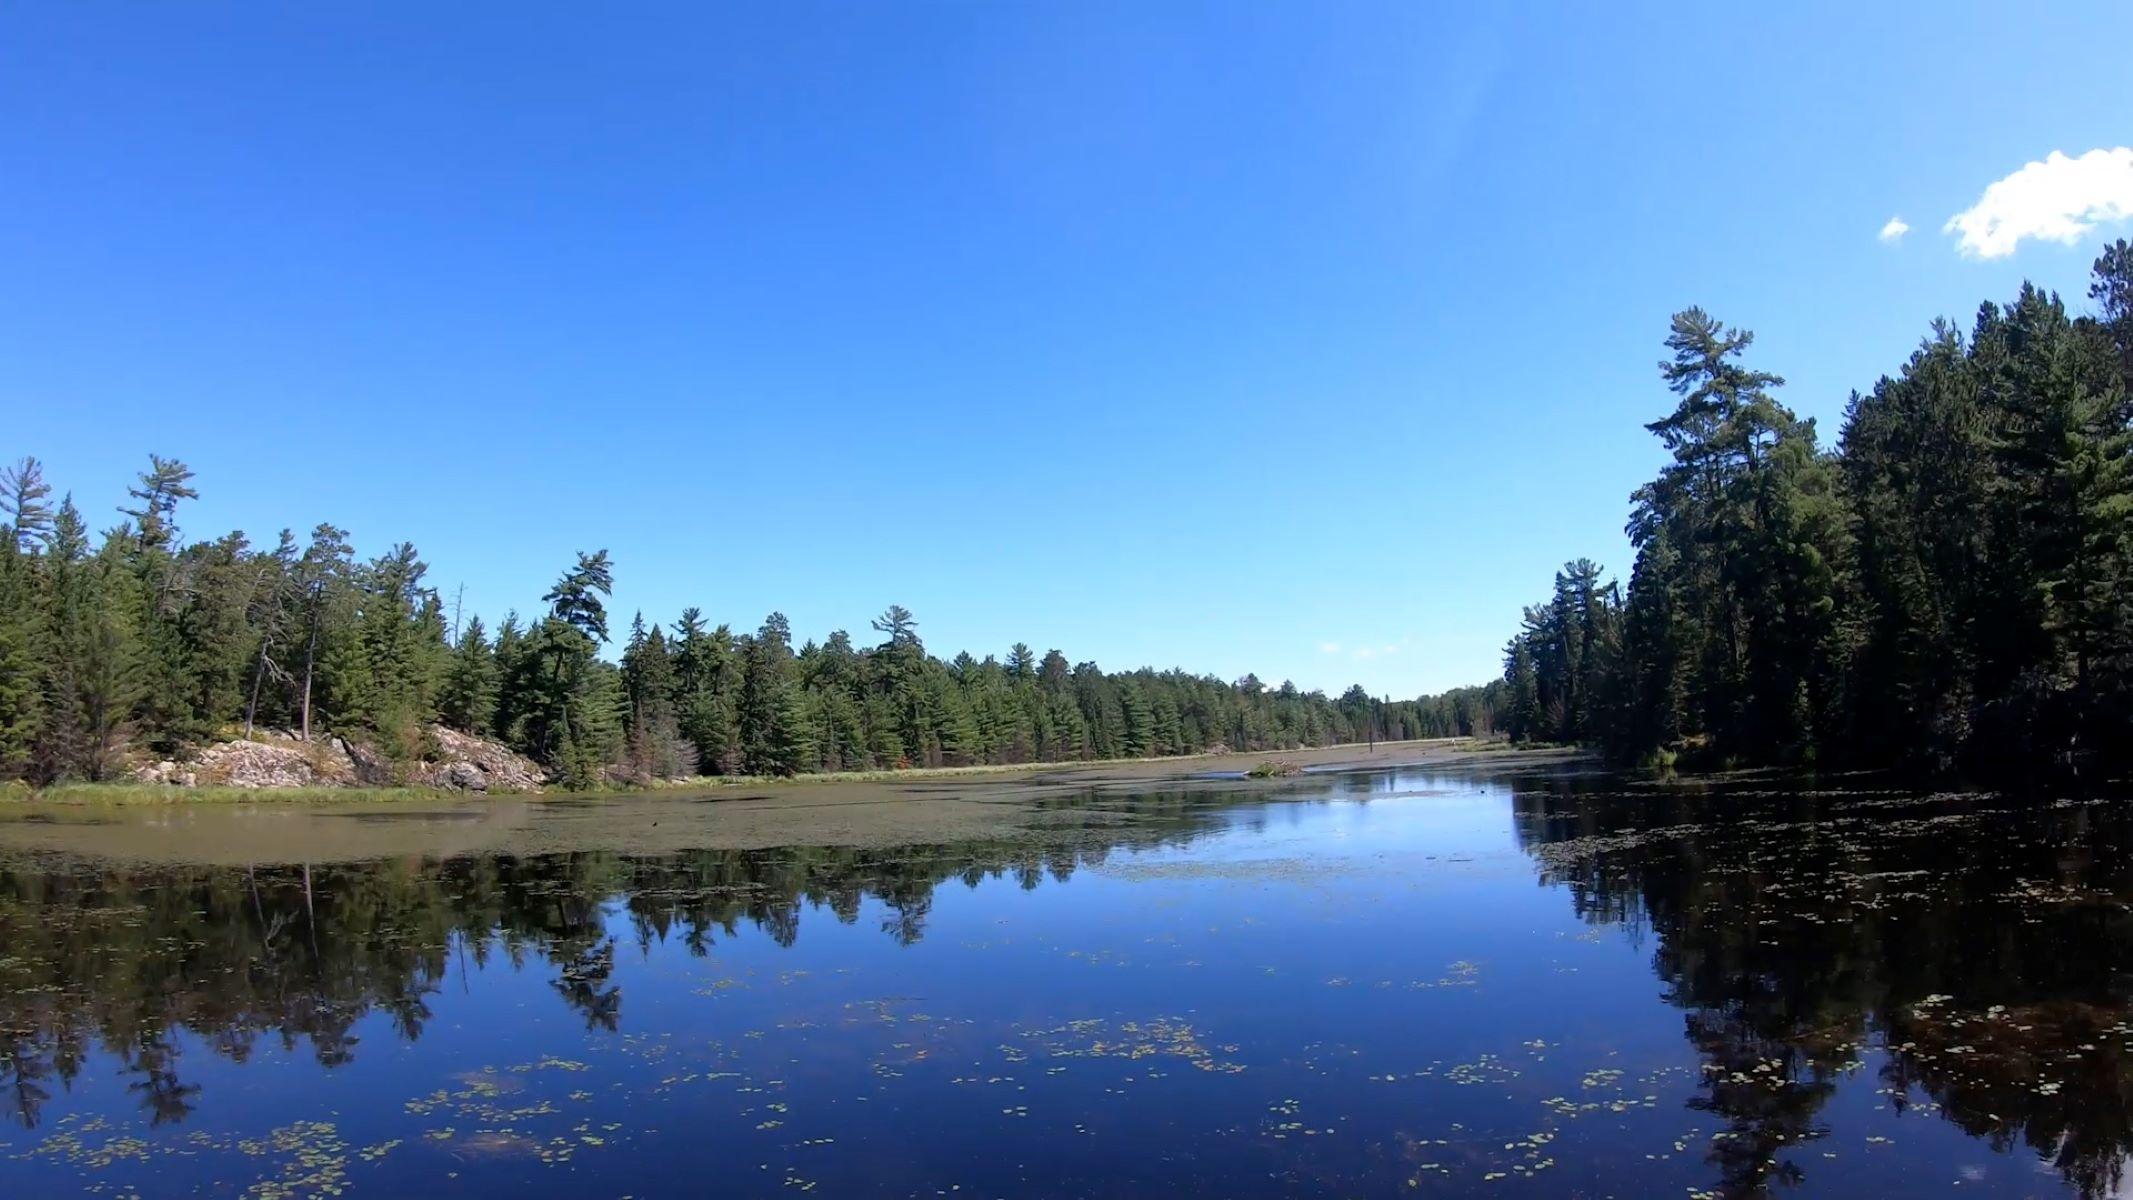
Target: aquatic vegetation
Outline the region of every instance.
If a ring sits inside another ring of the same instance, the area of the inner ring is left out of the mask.
[[[0,870],[0,1084],[20,1137],[0,1136],[0,1169],[45,1189],[123,1192],[168,1177],[263,1198],[405,1192],[443,1181],[562,1196],[597,1175],[641,1196],[675,1173],[723,1172],[743,1192],[1016,1194],[1099,1191],[1122,1170],[1154,1189],[1188,1179],[1246,1193],[1263,1181],[1328,1193],[1496,1191],[1606,1178],[1645,1194],[1748,1195],[1790,1179],[1902,1180],[1925,1164],[1954,1163],[1966,1192],[2033,1194],[2040,1160],[2070,1195],[2110,1195],[2133,1139],[2133,1011],[2114,990],[2133,879],[2133,818],[2123,807],[1863,786],[1796,788],[1768,775],[1677,786],[1574,770],[1459,779],[1325,780],[1296,800],[1157,793],[1057,842],[467,859],[252,868],[139,868],[50,858]]]

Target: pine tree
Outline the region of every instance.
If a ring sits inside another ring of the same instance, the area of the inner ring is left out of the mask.
[[[981,761],[982,742],[975,715],[964,694],[952,679],[936,673],[927,683],[927,707],[933,715],[931,734],[937,748],[935,765],[968,765]]]
[[[531,745],[526,731],[529,717],[539,706],[543,671],[532,638],[522,629],[516,611],[508,612],[498,627],[493,650],[496,672],[496,704],[491,726],[498,738],[522,751]]]
[[[695,771],[695,756],[681,735],[674,706],[675,678],[672,658],[663,631],[655,624],[647,634],[640,614],[633,619],[631,639],[624,652],[622,668],[627,708],[627,757],[630,774],[641,781],[685,776]]]
[[[590,555],[579,553],[576,567],[565,573],[544,597],[551,610],[530,641],[536,678],[528,680],[527,710],[519,721],[526,748],[535,757],[560,769],[572,787],[588,787],[597,782],[621,740],[622,687],[612,667],[597,660],[597,650],[608,638],[604,600],[612,591],[612,567],[605,549]]]
[[[1844,497],[1855,535],[1854,579],[1864,611],[1850,688],[1852,710],[1845,736],[1885,761],[1915,759],[1928,765],[1948,765],[1971,736],[1977,713],[1976,648],[1968,630],[1979,608],[1987,552],[1985,512],[1991,469],[1978,376],[1962,336],[1953,325],[1940,320],[1897,377],[1881,379],[1868,393],[1852,395],[1840,441]]]
[[[346,605],[353,569],[352,553],[345,531],[324,523],[315,527],[310,544],[296,564],[293,578],[302,614],[303,636],[300,678],[300,734],[306,742],[312,739],[318,669],[322,649],[327,643],[327,634]]]
[[[139,482],[127,491],[139,507],[121,507],[119,511],[132,519],[139,540],[144,547],[166,550],[172,546],[177,536],[174,514],[179,500],[197,498],[198,493],[188,485],[194,473],[181,461],[150,454],[151,468],[139,476]]]
[[[245,620],[253,636],[255,654],[244,712],[244,735],[248,740],[253,734],[263,699],[273,702],[265,690],[270,679],[279,687],[286,687],[292,679],[285,662],[289,641],[298,625],[296,584],[294,574],[299,555],[293,531],[282,529],[275,550],[253,562],[254,584],[249,596]]]
[[[1813,422],[1799,420],[1769,394],[1783,379],[1738,363],[1754,337],[1692,308],[1676,314],[1666,343],[1673,356],[1660,364],[1662,376],[1680,401],[1672,414],[1650,425],[1674,458],[1656,482],[1639,491],[1630,534],[1641,550],[1665,529],[1672,546],[1675,577],[1666,582],[1682,600],[1681,627],[1698,646],[1691,674],[1690,718],[1732,752],[1777,756],[1799,752],[1820,720],[1813,681],[1834,672],[1829,660],[1838,651],[1830,625],[1835,571],[1844,553],[1833,505],[1834,475],[1814,447]]]
[[[1026,643],[1016,642],[1009,652],[1006,668],[1009,677],[1018,682],[1034,679],[1039,668],[1039,663],[1030,647]]]
[[[699,609],[685,609],[677,623],[674,643],[675,705],[679,732],[689,743],[701,771],[712,774],[733,774],[741,769],[737,698],[741,674],[730,629],[723,625],[707,631]]]
[[[609,781],[609,766],[619,761],[625,750],[626,698],[621,673],[612,664],[595,659],[586,663],[571,696],[567,720],[562,722],[561,744],[554,763],[564,787],[574,790],[590,790]]]
[[[499,686],[497,655],[490,645],[481,619],[477,615],[469,620],[456,645],[439,696],[440,717],[446,725],[466,733],[483,736],[494,732]]]
[[[45,778],[75,778],[98,781],[114,777],[123,764],[123,752],[144,693],[142,660],[145,650],[138,626],[142,589],[116,540],[95,558],[68,566],[55,581],[55,642],[51,680],[54,701],[47,729]]]
[[[739,719],[744,769],[754,775],[790,775],[799,772],[807,758],[806,717],[797,690],[788,623],[781,613],[772,613],[745,647]]]
[[[1627,712],[1615,729],[1617,752],[1627,757],[1643,757],[1679,744],[1688,730],[1690,670],[1695,654],[1694,634],[1685,617],[1681,593],[1687,573],[1673,547],[1671,532],[1658,525],[1642,540],[1633,574],[1623,623],[1628,677],[1623,684]],[[1514,729],[1521,699],[1515,686],[1511,700]]]
[[[0,539],[0,779],[19,779],[30,773],[33,751],[41,735],[45,711],[40,676],[49,652],[42,630],[43,605],[34,572],[34,561],[17,538]]]
[[[25,457],[15,464],[0,469],[0,512],[4,512],[7,519],[4,532],[15,544],[19,553],[28,554],[44,546],[52,534],[53,511],[45,501],[53,490],[43,477],[41,464],[35,457]]]

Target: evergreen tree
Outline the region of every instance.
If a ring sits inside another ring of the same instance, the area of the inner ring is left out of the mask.
[[[0,538],[0,778],[20,778],[30,772],[32,753],[43,727],[44,703],[38,675],[49,654],[41,626],[44,608],[33,571],[33,560],[23,552],[17,538]]]
[[[740,771],[742,763],[738,717],[738,701],[741,671],[731,630],[725,625],[706,631],[699,609],[685,609],[678,623],[674,650],[675,704],[680,733],[689,743],[701,771],[722,775]]]
[[[312,739],[314,707],[320,652],[330,628],[336,627],[347,610],[353,553],[345,532],[324,522],[315,528],[309,545],[295,566],[294,582],[302,613],[303,631],[302,668],[299,676],[300,702],[300,734],[306,742]]]
[[[51,536],[53,512],[45,501],[52,489],[43,477],[41,464],[35,457],[24,457],[16,463],[0,470],[0,511],[5,513],[7,520],[0,532],[15,543],[18,553],[28,554],[43,546]]]
[[[682,737],[674,703],[676,688],[674,666],[665,635],[656,624],[647,633],[640,614],[633,619],[631,639],[623,654],[622,670],[628,713],[627,769],[632,777],[642,781],[680,777],[695,773],[695,754]]]
[[[2096,262],[2094,317],[2071,317],[2057,297],[2026,285],[2010,305],[1983,305],[1969,339],[1941,321],[1898,374],[1851,398],[1837,454],[1818,452],[1813,429],[1771,398],[1779,379],[1738,363],[1751,338],[1692,309],[1676,316],[1662,371],[1680,403],[1653,426],[1674,460],[1637,495],[1629,531],[1639,553],[1618,623],[1575,563],[1507,650],[1505,685],[1514,732],[1539,723],[1607,744],[1627,757],[1676,749],[1759,762],[1812,759],[1984,766],[2125,759],[2123,732],[2133,713],[2133,401],[2129,399],[2129,341],[2133,341],[2133,248],[2115,242]]]
[[[46,777],[97,781],[115,777],[122,766],[124,749],[144,693],[144,646],[138,626],[142,589],[116,540],[95,558],[67,567],[55,581],[55,621],[52,687],[54,700],[46,747]]]
[[[173,516],[179,500],[197,498],[198,493],[188,485],[194,474],[183,462],[151,454],[151,469],[141,474],[136,485],[128,489],[128,495],[136,502],[137,508],[120,507],[121,513],[131,518],[142,546],[158,549],[168,549],[178,535]]]
[[[245,620],[256,646],[244,716],[244,736],[249,739],[254,732],[263,699],[271,704],[274,698],[265,691],[270,680],[280,687],[286,687],[293,679],[285,663],[289,642],[300,621],[295,570],[299,555],[293,531],[282,529],[275,550],[253,562],[254,584],[248,598]]]
[[[1039,668],[1039,663],[1030,647],[1026,643],[1017,642],[1010,650],[1006,666],[1009,677],[1017,682],[1034,679]]]
[[[559,771],[566,786],[581,789],[599,784],[621,746],[622,687],[613,667],[596,659],[598,649],[609,637],[603,600],[612,593],[612,568],[605,549],[590,555],[579,553],[576,567],[565,573],[543,598],[550,613],[527,640],[532,678],[524,680],[526,711],[517,718],[524,749]]]
[[[797,690],[788,623],[782,614],[773,612],[746,646],[740,710],[741,739],[745,770],[757,775],[792,775],[799,771],[807,758],[806,719]]]
[[[439,696],[440,718],[450,727],[474,735],[487,735],[495,731],[494,722],[498,705],[499,671],[496,652],[490,645],[481,619],[477,615],[468,622],[455,647]]]
[[[1018,643],[1003,661],[964,653],[946,661],[926,653],[910,611],[893,605],[873,623],[883,641],[861,650],[841,631],[795,655],[785,619],[774,615],[757,635],[738,639],[691,608],[671,626],[635,624],[619,665],[603,657],[613,573],[605,553],[583,555],[544,597],[543,615],[529,626],[508,615],[491,638],[478,616],[457,632],[419,554],[406,542],[360,561],[346,532],[320,523],[305,544],[285,530],[271,548],[254,547],[241,532],[189,544],[179,535],[178,509],[197,494],[185,464],[153,456],[123,510],[128,518],[95,549],[71,500],[48,512],[42,472],[29,459],[0,479],[12,523],[0,577],[0,778],[105,778],[147,754],[176,757],[213,738],[293,725],[305,737],[350,738],[367,763],[411,764],[436,752],[436,725],[493,735],[544,763],[567,787],[702,772],[838,770],[1190,752],[1228,741],[1267,748],[1330,741],[1370,727],[1390,733],[1455,724],[1448,697],[1391,705],[1368,701],[1368,720],[1344,719],[1322,693],[1145,669],[1111,673]]]

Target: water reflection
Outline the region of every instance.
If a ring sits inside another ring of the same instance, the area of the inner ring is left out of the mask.
[[[92,1045],[117,1059],[154,1125],[181,1121],[194,1110],[199,1088],[182,1081],[175,1032],[183,1030],[215,1054],[243,1063],[263,1036],[290,1050],[305,1045],[321,1067],[341,1066],[357,1053],[356,1025],[376,1011],[404,1041],[419,1040],[431,1018],[431,1000],[453,969],[480,971],[496,958],[515,966],[544,963],[555,995],[591,1029],[618,1029],[623,995],[612,982],[617,942],[608,908],[618,903],[639,951],[670,942],[699,957],[748,926],[786,948],[797,942],[803,908],[854,924],[868,898],[880,902],[882,934],[907,946],[922,938],[936,887],[1010,877],[1025,891],[1105,860],[1112,851],[1181,843],[1213,827],[1222,804],[1204,793],[1154,792],[1136,802],[1131,826],[1116,825],[1117,802],[1087,794],[1048,802],[1052,837],[877,850],[831,847],[698,851],[649,859],[605,853],[344,864],[128,869],[74,861],[0,870],[0,1074],[10,1118],[34,1129],[43,1105],[79,1073]]]
[[[1862,1046],[1879,1049],[1881,1094],[1892,1108],[1918,1104],[2001,1151],[2021,1144],[2048,1161],[2081,1196],[2118,1195],[2133,1142],[2133,1024],[2127,998],[2133,991],[2133,810],[2111,798],[2058,799],[1919,793],[1870,786],[1812,788],[1765,780],[1705,788],[1632,786],[1600,776],[1520,779],[1513,799],[1520,842],[1589,921],[1647,930],[1657,940],[1652,962],[1704,1063],[1698,1106],[1727,1122],[1709,1155],[1728,1193],[1746,1194],[1801,1181],[1839,1078],[1862,1067]]]
[[[704,958],[742,938],[795,947],[807,923],[878,927],[880,945],[912,947],[926,937],[940,889],[1058,885],[1117,856],[1160,850],[1163,861],[1192,863],[1213,834],[1246,846],[1269,840],[1300,799],[1320,804],[1319,839],[1342,806],[1436,790],[1489,792],[1518,852],[1495,895],[1537,876],[1591,929],[1648,957],[1700,1071],[1669,1105],[1704,1118],[1694,1146],[1709,1191],[1751,1196],[1802,1184],[1843,1191],[1832,1157],[1839,1132],[1859,1133],[1867,1110],[1927,1117],[2002,1153],[2027,1147],[2075,1195],[2118,1195],[2133,1146],[2133,813],[2118,801],[1919,793],[1865,779],[1807,785],[1767,779],[1663,787],[1578,771],[1422,781],[1380,775],[1309,781],[1272,794],[1187,791],[1061,799],[1043,836],[888,851],[815,847],[638,858],[606,853],[346,864],[134,869],[55,861],[0,870],[0,1077],[10,1118],[27,1128],[98,1058],[122,1075],[138,1120],[152,1128],[184,1122],[207,1105],[201,1060],[243,1065],[265,1044],[335,1070],[358,1061],[365,1030],[413,1044],[453,1005],[455,982],[503,965],[543,981],[548,1011],[600,1036],[633,1032],[616,959]],[[1409,1175],[1422,1187],[1443,1151],[1400,1128],[1285,1181],[1320,1188]],[[1252,892],[1252,903],[1328,904],[1357,911],[1388,954],[1428,906],[1366,904],[1336,880],[1328,891]],[[1202,1069],[1245,1070],[1250,1050],[1201,1048],[1189,1026],[1153,1024],[1151,1036]],[[1624,1189],[1620,1164],[1601,1167],[1601,1146],[1539,1140],[1526,1160],[1570,1167],[1587,1151],[1591,1178]],[[1358,1053],[1410,1045],[1419,1035],[1376,1023],[1369,1008],[1353,1018]],[[1597,996],[1569,978],[1547,996],[1565,1027]],[[1308,946],[1263,941],[1268,975],[1308,956]],[[1468,858],[1417,854],[1400,869],[1439,870]],[[1509,939],[1492,948],[1504,960],[1544,958]],[[1497,1032],[1435,1026],[1421,1040]],[[1435,810],[1416,798],[1418,836]],[[1397,1014],[1397,994],[1370,1001]]]

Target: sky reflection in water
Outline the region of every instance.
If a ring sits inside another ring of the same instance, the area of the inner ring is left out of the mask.
[[[1921,794],[1871,780],[1663,788],[1588,772],[1488,775],[1398,772],[1300,778],[1271,789],[1150,791],[1126,825],[1087,820],[1120,807],[1115,797],[1062,807],[1058,836],[896,850],[706,851],[648,860],[601,854],[316,866],[127,869],[53,862],[0,872],[0,1174],[10,1194],[535,1195],[783,1194],[1032,1196],[1525,1194],[2114,1195],[2128,1148],[2129,818],[2122,802]]]

